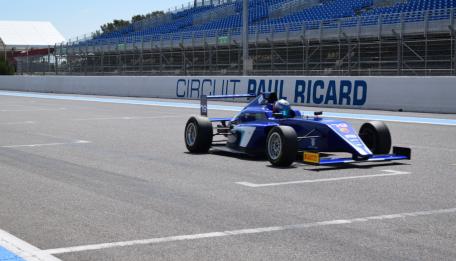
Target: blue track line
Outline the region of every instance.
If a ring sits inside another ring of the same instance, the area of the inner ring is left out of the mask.
[[[199,104],[182,102],[169,102],[148,100],[144,100],[121,98],[102,98],[91,96],[58,95],[54,94],[4,91],[0,91],[0,96],[26,97],[31,98],[62,100],[81,101],[122,104],[137,105],[168,107],[180,108],[199,109]],[[456,120],[452,119],[416,117],[398,116],[387,115],[365,114],[343,113],[325,112],[324,116],[332,118],[354,119],[361,120],[375,120],[391,122],[411,123],[418,124],[444,125],[445,126],[456,126]],[[208,105],[210,110],[217,110],[238,112],[244,108],[240,106]],[[313,112],[309,111],[301,111],[305,115],[313,115]]]
[[[25,260],[11,252],[4,248],[0,246],[0,261],[25,261]]]

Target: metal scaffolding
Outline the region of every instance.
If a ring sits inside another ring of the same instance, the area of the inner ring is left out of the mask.
[[[445,14],[447,19],[432,20],[434,14],[427,12],[421,13],[422,20],[407,23],[408,13],[397,16],[399,23],[384,23],[389,17],[378,16],[376,23],[368,26],[362,25],[363,20],[359,19],[356,26],[344,27],[344,20],[332,21],[316,21],[316,27],[302,26],[297,31],[295,25],[285,25],[283,30],[253,26],[249,28],[249,53],[251,70],[248,70],[250,75],[332,75],[337,76],[376,75],[456,75],[456,37],[454,23],[454,10],[445,10],[437,14]],[[34,59],[27,59],[27,65],[17,67],[25,69],[22,73],[42,73],[49,67],[48,73],[71,75],[242,75],[245,68],[241,33],[239,29],[221,32],[187,35],[164,35],[152,40],[127,38],[119,39],[114,43],[88,44],[81,42],[56,45],[49,59],[53,64],[36,70],[28,63],[35,63]]]

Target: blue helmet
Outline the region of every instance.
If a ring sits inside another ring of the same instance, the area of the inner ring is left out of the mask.
[[[289,102],[283,99],[280,100],[279,100],[274,104],[274,108],[273,109],[274,113],[280,113],[284,115],[282,116],[288,117],[290,114],[291,107]]]

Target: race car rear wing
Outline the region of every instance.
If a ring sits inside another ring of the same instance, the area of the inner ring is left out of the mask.
[[[212,96],[203,95],[201,96],[200,105],[200,112],[201,116],[207,117],[208,115],[208,100],[219,100],[230,99],[249,98],[254,98],[257,96],[253,94],[239,94],[237,95],[210,95]]]

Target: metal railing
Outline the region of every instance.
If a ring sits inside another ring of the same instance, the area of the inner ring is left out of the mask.
[[[302,24],[260,25],[250,28],[250,56],[253,61],[253,67],[249,74],[260,75],[378,75],[456,75],[456,33],[454,23],[454,9],[386,15],[369,20],[370,16],[359,17],[353,26],[343,26],[350,20],[346,19],[335,21],[315,21],[316,27],[309,29]],[[239,40],[240,29],[233,29],[225,31],[204,31],[162,35],[158,38],[133,37],[113,40],[104,44],[94,43],[56,45],[49,60],[32,57],[21,60],[20,73],[31,74],[104,75],[239,75],[242,71],[242,47]]]
[[[415,12],[362,16],[337,19],[296,22],[272,24],[266,23],[254,25],[249,27],[250,35],[254,36],[259,34],[266,35],[270,35],[274,33],[287,33],[311,31],[312,30],[316,31],[330,29],[342,30],[346,28],[353,28],[358,27],[359,29],[366,26],[374,26],[379,27],[387,25],[415,23],[421,23],[426,24],[433,21],[444,20],[454,20],[456,14],[455,9],[441,9],[437,10],[432,10]],[[212,37],[237,36],[241,34],[241,28],[237,27],[218,30],[208,30],[186,31],[156,35],[129,36],[112,38],[72,42],[66,43],[70,46],[87,45],[93,46],[100,45],[111,45],[121,43],[137,43],[154,41],[159,42],[171,40],[176,40],[199,39]]]

